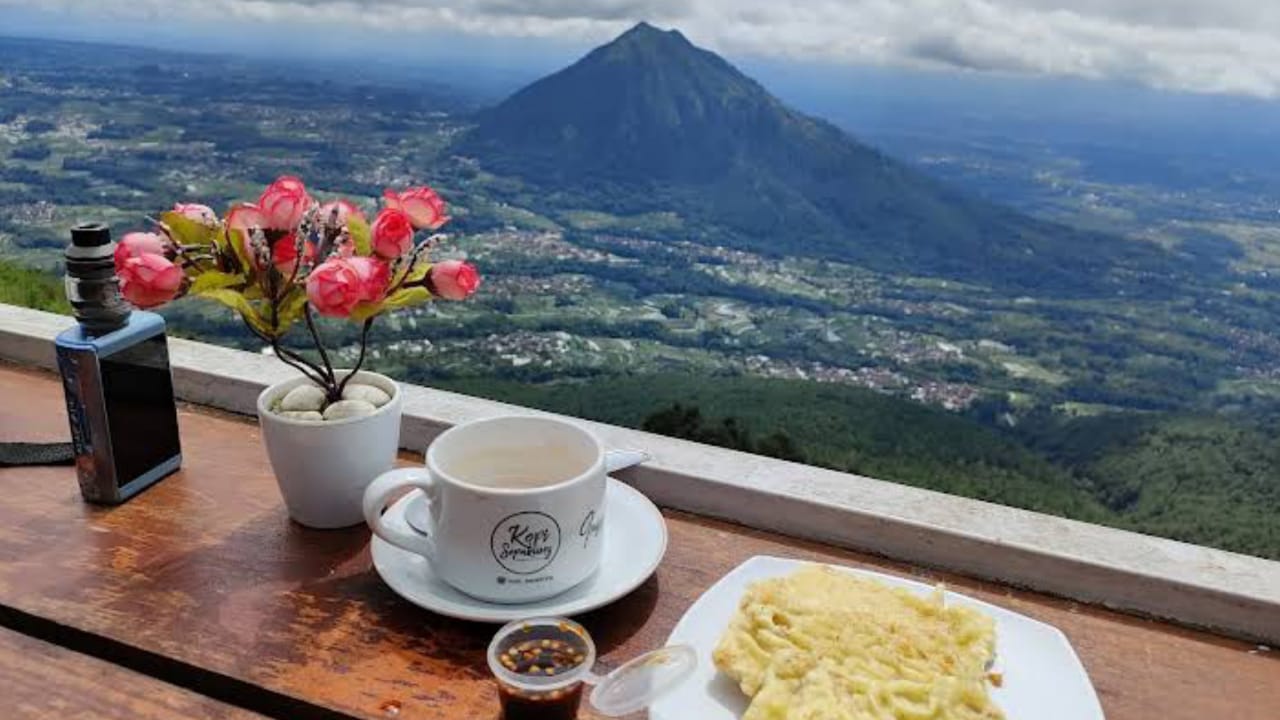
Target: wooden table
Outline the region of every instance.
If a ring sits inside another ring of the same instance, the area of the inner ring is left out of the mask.
[[[180,415],[185,469],[120,508],[99,508],[82,503],[70,468],[0,469],[0,625],[254,712],[281,718],[493,719],[497,714],[496,691],[484,666],[484,649],[494,628],[442,618],[414,607],[388,590],[370,566],[367,530],[311,531],[289,523],[252,421],[187,407]],[[1056,625],[1069,636],[1097,688],[1109,720],[1280,719],[1280,657],[1243,643],[962,577],[924,572],[899,563],[669,511],[669,552],[655,576],[627,598],[581,619],[598,641],[605,669],[661,644],[690,603],[721,576],[752,555],[769,554],[820,560],[945,581],[955,589]],[[66,433],[60,388],[52,375],[0,365],[0,439],[62,439]]]
[[[127,720],[262,720],[262,716],[211,699],[127,669],[0,627],[0,698],[5,718],[12,720],[39,719],[78,720],[92,718]]]

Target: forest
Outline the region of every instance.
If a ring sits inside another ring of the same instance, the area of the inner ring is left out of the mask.
[[[1260,407],[1237,415],[1133,412],[1072,419],[1052,412],[1033,413],[1011,429],[999,423],[1000,403],[980,403],[961,415],[857,387],[728,375],[697,377],[681,374],[611,375],[555,380],[490,377],[442,378],[425,366],[389,366],[374,361],[373,366],[407,381],[774,457],[1274,559],[1280,559],[1280,480],[1280,423],[1267,420],[1280,414]],[[0,302],[69,314],[61,283],[53,275],[0,259]],[[174,334],[201,337],[189,307],[171,316]]]
[[[1087,418],[1041,415],[1014,429],[991,424],[982,408],[960,415],[859,388],[806,382],[727,376],[648,375],[599,377],[571,382],[534,383],[483,379],[445,380],[434,383],[442,388],[921,487],[1273,559],[1280,559],[1280,470],[1280,432],[1261,415],[1238,415],[1133,413]]]

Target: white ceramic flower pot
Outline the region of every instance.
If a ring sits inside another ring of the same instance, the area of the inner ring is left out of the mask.
[[[391,396],[391,400],[371,415],[328,422],[314,422],[282,417],[269,409],[290,390],[309,381],[299,377],[270,386],[258,396],[257,410],[267,452],[290,516],[304,526],[321,529],[341,528],[363,523],[362,500],[365,489],[374,479],[394,466],[398,450],[402,407],[402,394],[396,382],[383,375],[361,371],[354,381],[380,388]]]

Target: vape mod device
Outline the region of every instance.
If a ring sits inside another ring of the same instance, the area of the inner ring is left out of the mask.
[[[163,318],[151,312],[133,312],[121,297],[113,260],[114,244],[106,227],[101,225],[79,225],[72,230],[72,243],[66,250],[67,290],[78,324],[58,335],[55,344],[58,366],[62,377],[79,482],[83,497],[90,502],[112,504],[121,503],[177,469],[181,462],[176,409]]]

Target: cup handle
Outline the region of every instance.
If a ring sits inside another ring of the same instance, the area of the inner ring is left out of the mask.
[[[606,452],[604,462],[606,473],[610,473],[646,462],[653,458],[648,452],[637,450],[617,450]]]
[[[436,484],[424,468],[398,468],[382,474],[369,485],[363,496],[363,510],[364,518],[374,534],[391,544],[408,551],[424,556],[430,560],[435,559],[435,544],[432,539],[417,532],[388,525],[383,521],[382,514],[393,495],[405,488],[417,488],[424,491],[428,505],[434,501]]]

